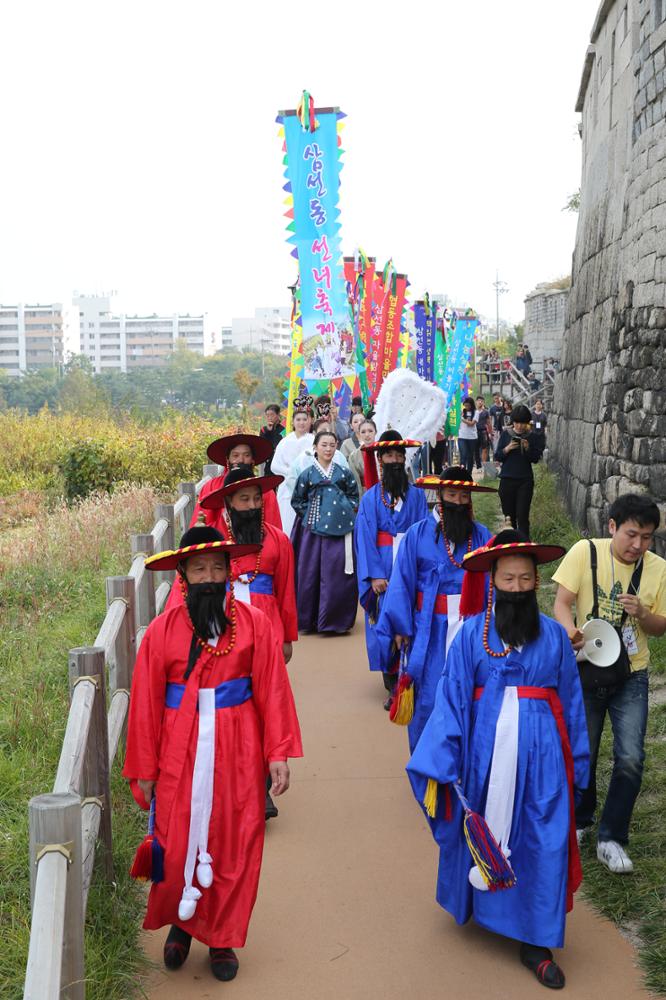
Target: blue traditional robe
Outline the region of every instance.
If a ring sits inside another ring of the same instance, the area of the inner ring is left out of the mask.
[[[360,602],[365,612],[365,624],[366,644],[370,670],[382,670],[381,655],[376,634],[377,611],[381,601],[373,592],[371,582],[373,578],[390,580],[397,551],[403,536],[411,525],[428,517],[428,509],[425,492],[413,486],[408,487],[404,498],[392,509],[387,508],[382,501],[380,484],[369,489],[361,499],[354,530],[354,542],[356,557],[356,567]]]
[[[411,637],[407,669],[414,682],[415,705],[413,719],[409,726],[409,747],[413,750],[434,705],[436,689],[444,667],[448,626],[448,614],[437,611],[437,595],[460,595],[464,571],[453,564],[449,558],[441,532],[436,532],[438,524],[434,515],[410,527],[400,547],[376,629],[382,669],[387,671],[391,658],[391,644],[395,634]],[[490,539],[491,533],[484,525],[473,521],[472,549],[480,547]],[[454,547],[449,543],[454,557],[459,564],[468,550],[468,541]]]
[[[562,947],[564,939],[572,810],[561,737],[549,702],[521,692],[519,686],[555,689],[560,701],[573,758],[574,789],[582,790],[588,782],[589,748],[582,694],[576,660],[564,628],[542,614],[540,638],[500,659],[488,656],[483,645],[484,614],[467,620],[451,645],[437,693],[435,706],[406,769],[418,802],[422,804],[429,777],[439,782],[436,815],[429,822],[440,852],[436,900],[462,925],[472,916],[480,926],[500,934],[543,947]],[[514,803],[510,824],[510,862],[517,880],[515,887],[492,892],[472,888],[468,878],[473,862],[464,837],[462,809],[454,792],[441,786],[460,780],[471,809],[484,815],[497,724],[506,687],[518,687],[518,735]],[[489,631],[489,648],[500,652],[503,648],[492,620]],[[446,797],[451,805],[450,819],[446,818]],[[475,698],[475,689],[484,690]]]

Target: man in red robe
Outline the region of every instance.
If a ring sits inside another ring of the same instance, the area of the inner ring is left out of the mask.
[[[164,961],[168,968],[179,968],[187,958],[192,936],[209,946],[213,974],[220,980],[234,979],[239,965],[233,947],[243,947],[258,885],[265,827],[263,778],[270,773],[275,796],[289,788],[288,757],[302,756],[300,732],[287,672],[275,634],[265,614],[235,598],[233,583],[226,594],[230,558],[255,555],[259,547],[230,543],[211,527],[197,527],[186,532],[177,551],[157,554],[146,561],[147,569],[159,570],[177,569],[185,587],[185,602],[164,612],[151,622],[141,643],[133,678],[124,771],[137,802],[145,809],[155,797],[155,837],[164,852],[164,880],[152,885],[143,928],[152,929],[172,925],[164,947]]]
[[[298,639],[298,625],[295,590],[294,557],[292,545],[286,534],[273,525],[266,522],[266,498],[275,496],[274,490],[284,478],[280,476],[254,477],[252,466],[242,464],[227,473],[222,488],[208,492],[201,502],[203,512],[217,514],[218,529],[225,538],[233,542],[261,545],[261,550],[254,554],[231,560],[231,578],[234,582],[236,600],[251,604],[265,613],[274,629],[286,663],[290,661],[293,649],[292,643]],[[267,780],[265,819],[276,818],[279,810],[270,796],[270,775]],[[181,585],[176,581],[166,605],[167,609],[184,601]]]
[[[238,433],[217,439],[207,448],[207,455],[211,461],[223,467],[220,475],[206,482],[200,492],[190,523],[190,528],[198,524],[200,515],[204,514],[206,523],[224,534],[223,524],[223,508],[202,510],[202,500],[211,493],[223,487],[225,477],[228,471],[239,465],[248,465],[252,467],[264,463],[272,456],[271,442],[257,435]],[[281,530],[282,522],[275,492],[271,491],[265,498],[265,521]]]

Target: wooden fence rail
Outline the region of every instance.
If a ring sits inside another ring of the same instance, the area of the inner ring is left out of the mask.
[[[163,609],[175,574],[146,572],[144,559],[155,552],[175,548],[176,539],[190,524],[197,496],[205,483],[220,472],[218,465],[206,465],[199,483],[180,483],[176,502],[156,505],[154,525],[149,533],[131,536],[132,563],[128,575],[106,578],[107,611],[93,646],[76,648],[69,651],[70,706],[53,792],[31,798],[28,808],[32,921],[23,1000],[85,1000],[84,923],[98,840],[102,844],[104,878],[110,883],[114,878],[110,776],[117,750],[124,737],[136,654],[149,623]]]

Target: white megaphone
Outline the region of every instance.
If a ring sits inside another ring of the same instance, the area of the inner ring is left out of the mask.
[[[598,667],[607,667],[615,663],[619,656],[621,648],[620,639],[614,627],[603,619],[591,619],[584,624],[581,629],[585,640],[584,646],[577,653],[577,661],[588,661]]]

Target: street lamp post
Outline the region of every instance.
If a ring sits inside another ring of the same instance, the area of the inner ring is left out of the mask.
[[[493,284],[496,291],[496,340],[499,341],[499,301],[500,295],[505,294],[509,291],[509,287],[507,283],[499,279],[498,271],[496,271],[496,280]]]

